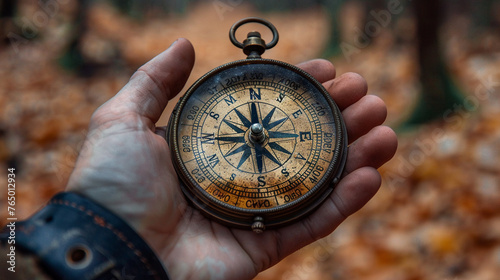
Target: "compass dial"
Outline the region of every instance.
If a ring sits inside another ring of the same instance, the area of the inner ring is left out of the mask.
[[[169,139],[174,151],[174,162],[183,184],[183,190],[199,209],[224,223],[234,226],[246,227],[252,224],[256,218],[271,227],[293,221],[316,207],[331,191],[343,168],[346,151],[345,129],[338,109],[322,86],[302,70],[283,62],[261,59],[248,59],[227,64],[211,71],[195,83],[181,100],[174,112]]]

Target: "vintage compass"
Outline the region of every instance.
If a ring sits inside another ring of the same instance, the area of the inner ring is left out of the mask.
[[[246,18],[234,24],[230,30],[231,43],[242,49],[248,58],[222,65],[208,72],[193,84],[177,104],[170,119],[167,139],[172,151],[173,162],[180,179],[185,196],[202,212],[210,218],[228,226],[251,229],[256,232],[261,232],[266,228],[275,228],[296,221],[312,211],[330,194],[339,180],[344,167],[347,151],[347,140],[345,127],[340,111],[323,86],[310,75],[297,67],[280,61],[260,58],[265,50],[274,47],[278,41],[278,32],[270,22],[259,18]],[[269,28],[273,34],[273,40],[267,45],[258,32],[250,32],[242,44],[235,37],[236,31],[242,24],[259,23]]]

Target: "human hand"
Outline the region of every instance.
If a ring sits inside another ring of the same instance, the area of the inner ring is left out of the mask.
[[[366,81],[357,74],[349,73],[336,78],[332,64],[323,60],[314,60],[298,65],[322,83],[342,110],[350,142],[348,157],[343,177],[330,196],[316,211],[297,223],[275,230],[267,230],[261,234],[226,227],[208,219],[187,203],[180,189],[178,179],[172,164],[168,145],[165,139],[166,128],[154,126],[167,104],[182,88],[188,77],[194,62],[194,50],[187,40],[179,39],[168,49],[140,68],[118,94],[100,107],[91,118],[88,135],[68,184],[68,190],[80,193],[109,209],[129,223],[150,245],[162,260],[173,279],[251,279],[261,271],[273,265],[294,251],[330,233],[344,220],[363,206],[377,192],[382,180],[376,169],[390,159],[394,155],[397,145],[396,135],[389,127],[380,126],[386,118],[386,107],[382,100],[372,95],[366,95],[367,90]]]

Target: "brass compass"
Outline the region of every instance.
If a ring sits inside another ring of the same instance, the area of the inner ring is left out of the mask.
[[[177,104],[170,119],[167,139],[172,151],[173,162],[180,179],[182,190],[190,202],[208,217],[228,226],[250,229],[260,233],[266,228],[275,228],[296,221],[313,211],[332,191],[342,174],[347,154],[347,140],[345,127],[340,111],[323,86],[310,75],[297,67],[280,61],[260,58],[265,50],[274,47],[278,41],[278,32],[270,22],[259,18],[246,18],[234,24],[230,30],[231,43],[242,49],[248,58],[222,65],[208,72],[193,84]],[[250,32],[242,43],[235,38],[236,31],[242,24],[259,23],[269,28],[273,34],[272,42],[266,44],[258,32]]]

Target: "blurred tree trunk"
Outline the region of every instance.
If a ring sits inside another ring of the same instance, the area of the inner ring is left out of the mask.
[[[78,0],[77,3],[78,7],[77,10],[77,14],[73,23],[72,30],[73,28],[72,36],[71,40],[70,40],[66,51],[59,60],[60,65],[66,69],[74,71],[81,76],[84,77],[92,76],[93,71],[92,66],[88,64],[85,60],[83,55],[81,51],[81,42],[83,37],[87,30],[87,17],[90,5],[91,0]]]
[[[420,99],[415,109],[409,119],[407,120],[406,125],[414,125],[421,124],[434,119],[443,118],[446,111],[455,108],[463,103],[463,99],[455,85],[447,69],[439,42],[439,33],[443,16],[441,2],[440,0],[420,0],[414,2],[413,0],[417,23],[417,37],[418,61],[420,68],[420,74],[421,90]]]
[[[494,19],[492,14],[495,3],[499,0],[483,0],[481,1],[476,1],[470,4],[473,14],[473,20],[477,28],[482,29],[489,27],[494,25]]]
[[[330,26],[331,30],[329,35],[328,33],[329,38],[326,46],[323,52],[322,57],[327,59],[337,55],[341,54],[341,25],[340,14],[342,6],[346,0],[324,0],[322,4],[327,12],[330,22]]]
[[[0,36],[1,42],[0,40],[0,45],[8,45],[10,42],[8,38],[8,34],[10,30],[12,27],[13,23],[12,19],[14,18],[16,11],[17,2],[12,0],[0,0]]]

